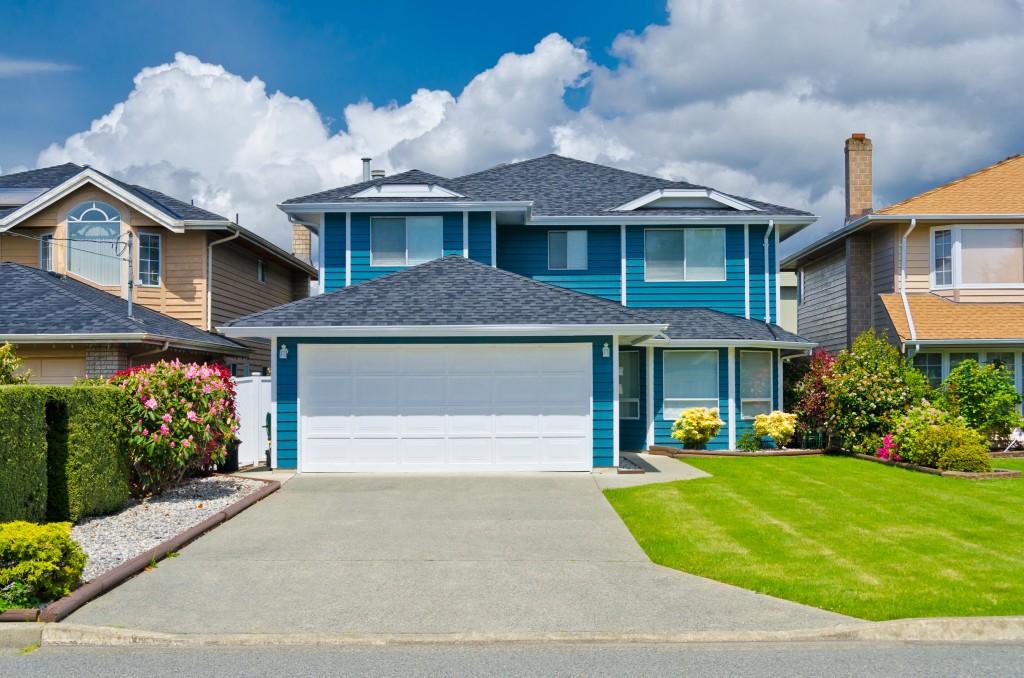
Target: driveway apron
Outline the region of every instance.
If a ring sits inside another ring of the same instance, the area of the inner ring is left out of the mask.
[[[79,610],[67,622],[176,633],[339,633],[394,634],[598,632],[664,632],[802,629],[850,624],[849,618],[689,575],[651,563],[599,490],[591,474],[301,475],[286,483],[280,491],[183,549],[178,557],[167,560]]]

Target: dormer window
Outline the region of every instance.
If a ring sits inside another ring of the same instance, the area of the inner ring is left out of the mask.
[[[119,242],[121,221],[119,212],[109,205],[101,202],[90,201],[78,205],[69,212],[67,218],[67,271],[102,286],[117,286],[120,282],[120,267]]]

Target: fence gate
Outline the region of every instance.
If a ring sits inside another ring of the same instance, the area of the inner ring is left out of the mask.
[[[267,416],[271,410],[271,376],[252,376],[251,377],[235,378],[236,392],[236,408],[240,421],[238,434],[241,441],[239,449],[239,466],[258,465],[264,464],[268,447],[267,432],[265,426]]]

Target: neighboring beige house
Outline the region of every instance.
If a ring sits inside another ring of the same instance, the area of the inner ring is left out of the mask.
[[[779,294],[778,303],[779,307],[778,324],[788,331],[797,334],[798,320],[798,283],[796,273],[791,271],[781,271],[779,278]]]
[[[135,283],[131,290],[131,301],[209,333],[228,320],[308,296],[310,280],[318,275],[310,263],[308,231],[301,232],[305,239],[293,244],[301,259],[223,217],[153,190],[121,182],[91,167],[69,164],[0,176],[0,262],[11,262],[55,272],[127,300],[129,296],[129,258]],[[105,373],[137,363],[132,357],[144,351],[146,363],[163,358],[212,359],[227,363],[239,376],[270,368],[269,343],[248,340],[237,354],[191,351],[175,344],[135,345],[118,342],[106,345],[77,343],[74,336],[57,338],[41,337],[35,342],[19,338],[19,354],[36,374],[50,373],[49,381],[67,382],[88,372],[90,354]]]
[[[984,363],[1001,361],[1014,372],[1018,390],[1022,390],[1024,338],[1024,192],[1024,156],[1017,155],[884,209],[871,208],[871,140],[857,133],[846,141],[847,171],[847,225],[781,261],[783,269],[797,272],[800,294],[798,313],[798,333],[832,350],[847,348],[858,335],[869,328],[887,332],[890,340],[904,351],[935,385],[961,361],[970,357]]]

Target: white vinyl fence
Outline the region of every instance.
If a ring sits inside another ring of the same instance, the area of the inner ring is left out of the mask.
[[[235,378],[236,392],[236,407],[240,422],[238,435],[241,441],[239,449],[239,466],[260,465],[265,463],[268,440],[266,426],[267,416],[271,410],[271,376],[252,376],[250,377]]]

